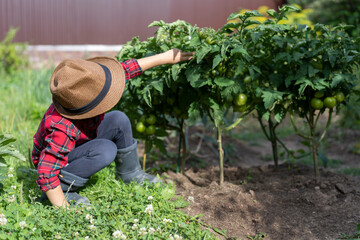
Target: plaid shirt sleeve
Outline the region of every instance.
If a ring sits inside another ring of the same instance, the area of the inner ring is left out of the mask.
[[[128,82],[128,80],[137,76],[141,74],[142,72],[142,70],[138,63],[136,59],[129,59],[131,60],[127,60],[123,62],[121,62],[121,63],[125,71],[126,82]]]
[[[51,121],[44,124],[48,124],[52,125],[47,129],[50,129],[49,133],[43,138],[47,147],[43,149],[40,154],[39,161],[37,169],[37,183],[43,192],[57,187],[60,183],[58,176],[60,172],[60,169],[67,165],[68,160],[67,155],[75,146],[75,139],[72,135],[76,134],[71,127],[71,124],[66,124],[68,123],[64,120],[55,123]]]

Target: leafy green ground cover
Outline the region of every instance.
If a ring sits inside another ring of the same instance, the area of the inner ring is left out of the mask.
[[[0,166],[0,239],[214,239],[215,237],[206,230],[202,230],[202,224],[196,217],[192,218],[184,214],[179,209],[189,204],[191,199],[177,198],[175,194],[175,186],[163,184],[151,185],[145,184],[141,186],[134,184],[126,185],[121,182],[114,180],[114,166],[107,168],[96,174],[90,179],[88,186],[80,192],[89,198],[92,204],[88,207],[71,208],[67,210],[52,207],[49,203],[43,204],[38,201],[41,192],[35,184],[36,174],[27,161],[8,156],[4,156]],[[24,69],[12,75],[1,74],[2,83],[0,89],[0,133],[10,133],[18,140],[2,148],[1,153],[5,153],[13,145],[12,149],[18,149],[27,159],[32,146],[32,137],[44,112],[52,100],[47,86],[51,73],[50,69],[40,70],[32,70]]]

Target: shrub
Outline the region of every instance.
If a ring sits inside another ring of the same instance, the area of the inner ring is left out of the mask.
[[[352,25],[353,27],[346,29],[347,33],[351,36],[360,36],[360,1],[356,0],[318,0],[314,1],[304,0],[289,0],[289,3],[295,3],[303,6],[304,7],[314,9],[309,15],[309,19],[315,23],[320,23],[334,27],[343,24],[348,25]]]
[[[28,60],[24,52],[26,48],[26,44],[22,43],[14,43],[13,41],[16,34],[18,30],[18,28],[10,28],[10,29],[5,37],[0,43],[0,69],[1,71],[5,71],[7,74],[11,74],[15,71],[22,67],[27,65],[28,64]]]

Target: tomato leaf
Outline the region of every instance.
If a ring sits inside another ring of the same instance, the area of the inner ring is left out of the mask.
[[[200,50],[196,51],[195,56],[197,60],[198,65],[206,55],[212,50],[211,46],[208,45],[204,45]]]
[[[141,92],[144,99],[147,104],[147,105],[151,107],[152,106],[151,101],[150,85],[149,85],[145,87]]]
[[[148,25],[149,29],[151,27],[155,27],[156,26],[160,27],[166,24],[165,23],[163,20],[159,20],[161,21],[154,21],[150,24]]]
[[[344,77],[342,74],[335,74],[333,78],[331,80],[331,88],[332,88],[336,87],[339,83],[343,81]]]
[[[196,67],[188,68],[185,72],[185,76],[186,74],[187,79],[191,86],[195,88],[199,88],[209,83],[209,80],[205,79],[201,79],[200,66],[194,66]]]
[[[267,12],[268,15],[273,18],[277,18],[277,17],[279,14],[273,9],[269,9]]]
[[[227,19],[227,21],[237,18],[240,18],[244,15],[237,13],[232,13],[232,15],[231,13]]]
[[[200,45],[201,44],[201,40],[200,40],[198,32],[193,32],[191,36],[191,37],[189,45],[191,47],[196,47]]]
[[[235,83],[234,80],[222,77],[216,77],[214,80],[215,84],[221,87],[227,87],[233,85]]]
[[[222,58],[220,54],[218,54],[214,57],[213,62],[212,69],[214,69],[222,60]]]
[[[291,74],[289,74],[285,79],[285,86],[288,88],[294,80],[296,80],[295,76]]]
[[[282,97],[283,93],[276,91],[263,91],[262,93],[262,97],[264,104],[265,108],[267,109],[272,108],[272,106],[276,100],[282,100]]]
[[[178,64],[174,64],[173,66],[172,64],[171,71],[173,80],[176,81],[180,72],[181,69],[179,65]]]
[[[298,92],[299,92],[299,95],[302,95],[307,87],[310,86],[314,89],[315,89],[314,84],[308,79],[304,77],[303,77],[299,79],[298,79],[295,84],[296,85],[300,85]]]
[[[238,54],[238,53],[249,56],[248,52],[241,46],[239,46],[231,50],[231,56],[235,55],[233,54]]]
[[[256,44],[260,38],[261,36],[262,35],[258,32],[251,32],[251,38],[254,44]]]
[[[223,31],[230,29],[230,30],[237,29],[241,26],[241,23],[237,22],[239,23],[229,23],[225,24],[222,28]]]
[[[163,81],[161,80],[155,80],[157,81],[152,81],[150,85],[154,87],[158,92],[162,92],[163,90]]]
[[[197,102],[192,102],[190,105],[190,107],[188,111],[189,117],[189,118],[191,121],[195,121],[200,115],[200,106],[199,102],[195,101]]]

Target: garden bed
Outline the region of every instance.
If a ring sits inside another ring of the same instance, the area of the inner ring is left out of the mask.
[[[271,155],[271,147],[269,143],[260,139],[256,145],[236,139],[225,139],[228,145],[230,140],[236,147],[237,157],[231,157],[231,162],[225,165],[225,183],[219,186],[219,169],[216,165],[217,157],[205,144],[202,148],[201,154],[206,153],[207,164],[212,165],[205,168],[194,167],[188,167],[183,175],[172,171],[163,174],[164,177],[176,184],[177,194],[188,199],[190,195],[194,200],[189,206],[182,210],[186,213],[195,216],[201,214],[200,220],[214,228],[227,231],[219,235],[219,239],[245,239],[249,236],[259,239],[342,239],[355,233],[360,220],[360,178],[339,173],[338,170],[349,166],[359,169],[360,165],[360,156],[352,152],[352,146],[356,138],[360,136],[359,132],[342,130],[341,136],[339,140],[339,128],[330,132],[327,143],[328,147],[327,157],[332,160],[337,158],[338,165],[320,169],[320,177],[318,181],[314,178],[314,171],[312,166],[300,164],[282,163],[276,170],[271,162],[267,161],[266,155]],[[295,136],[285,137],[285,142],[291,146],[300,148],[299,139]],[[188,161],[189,165],[196,160],[190,157]]]

